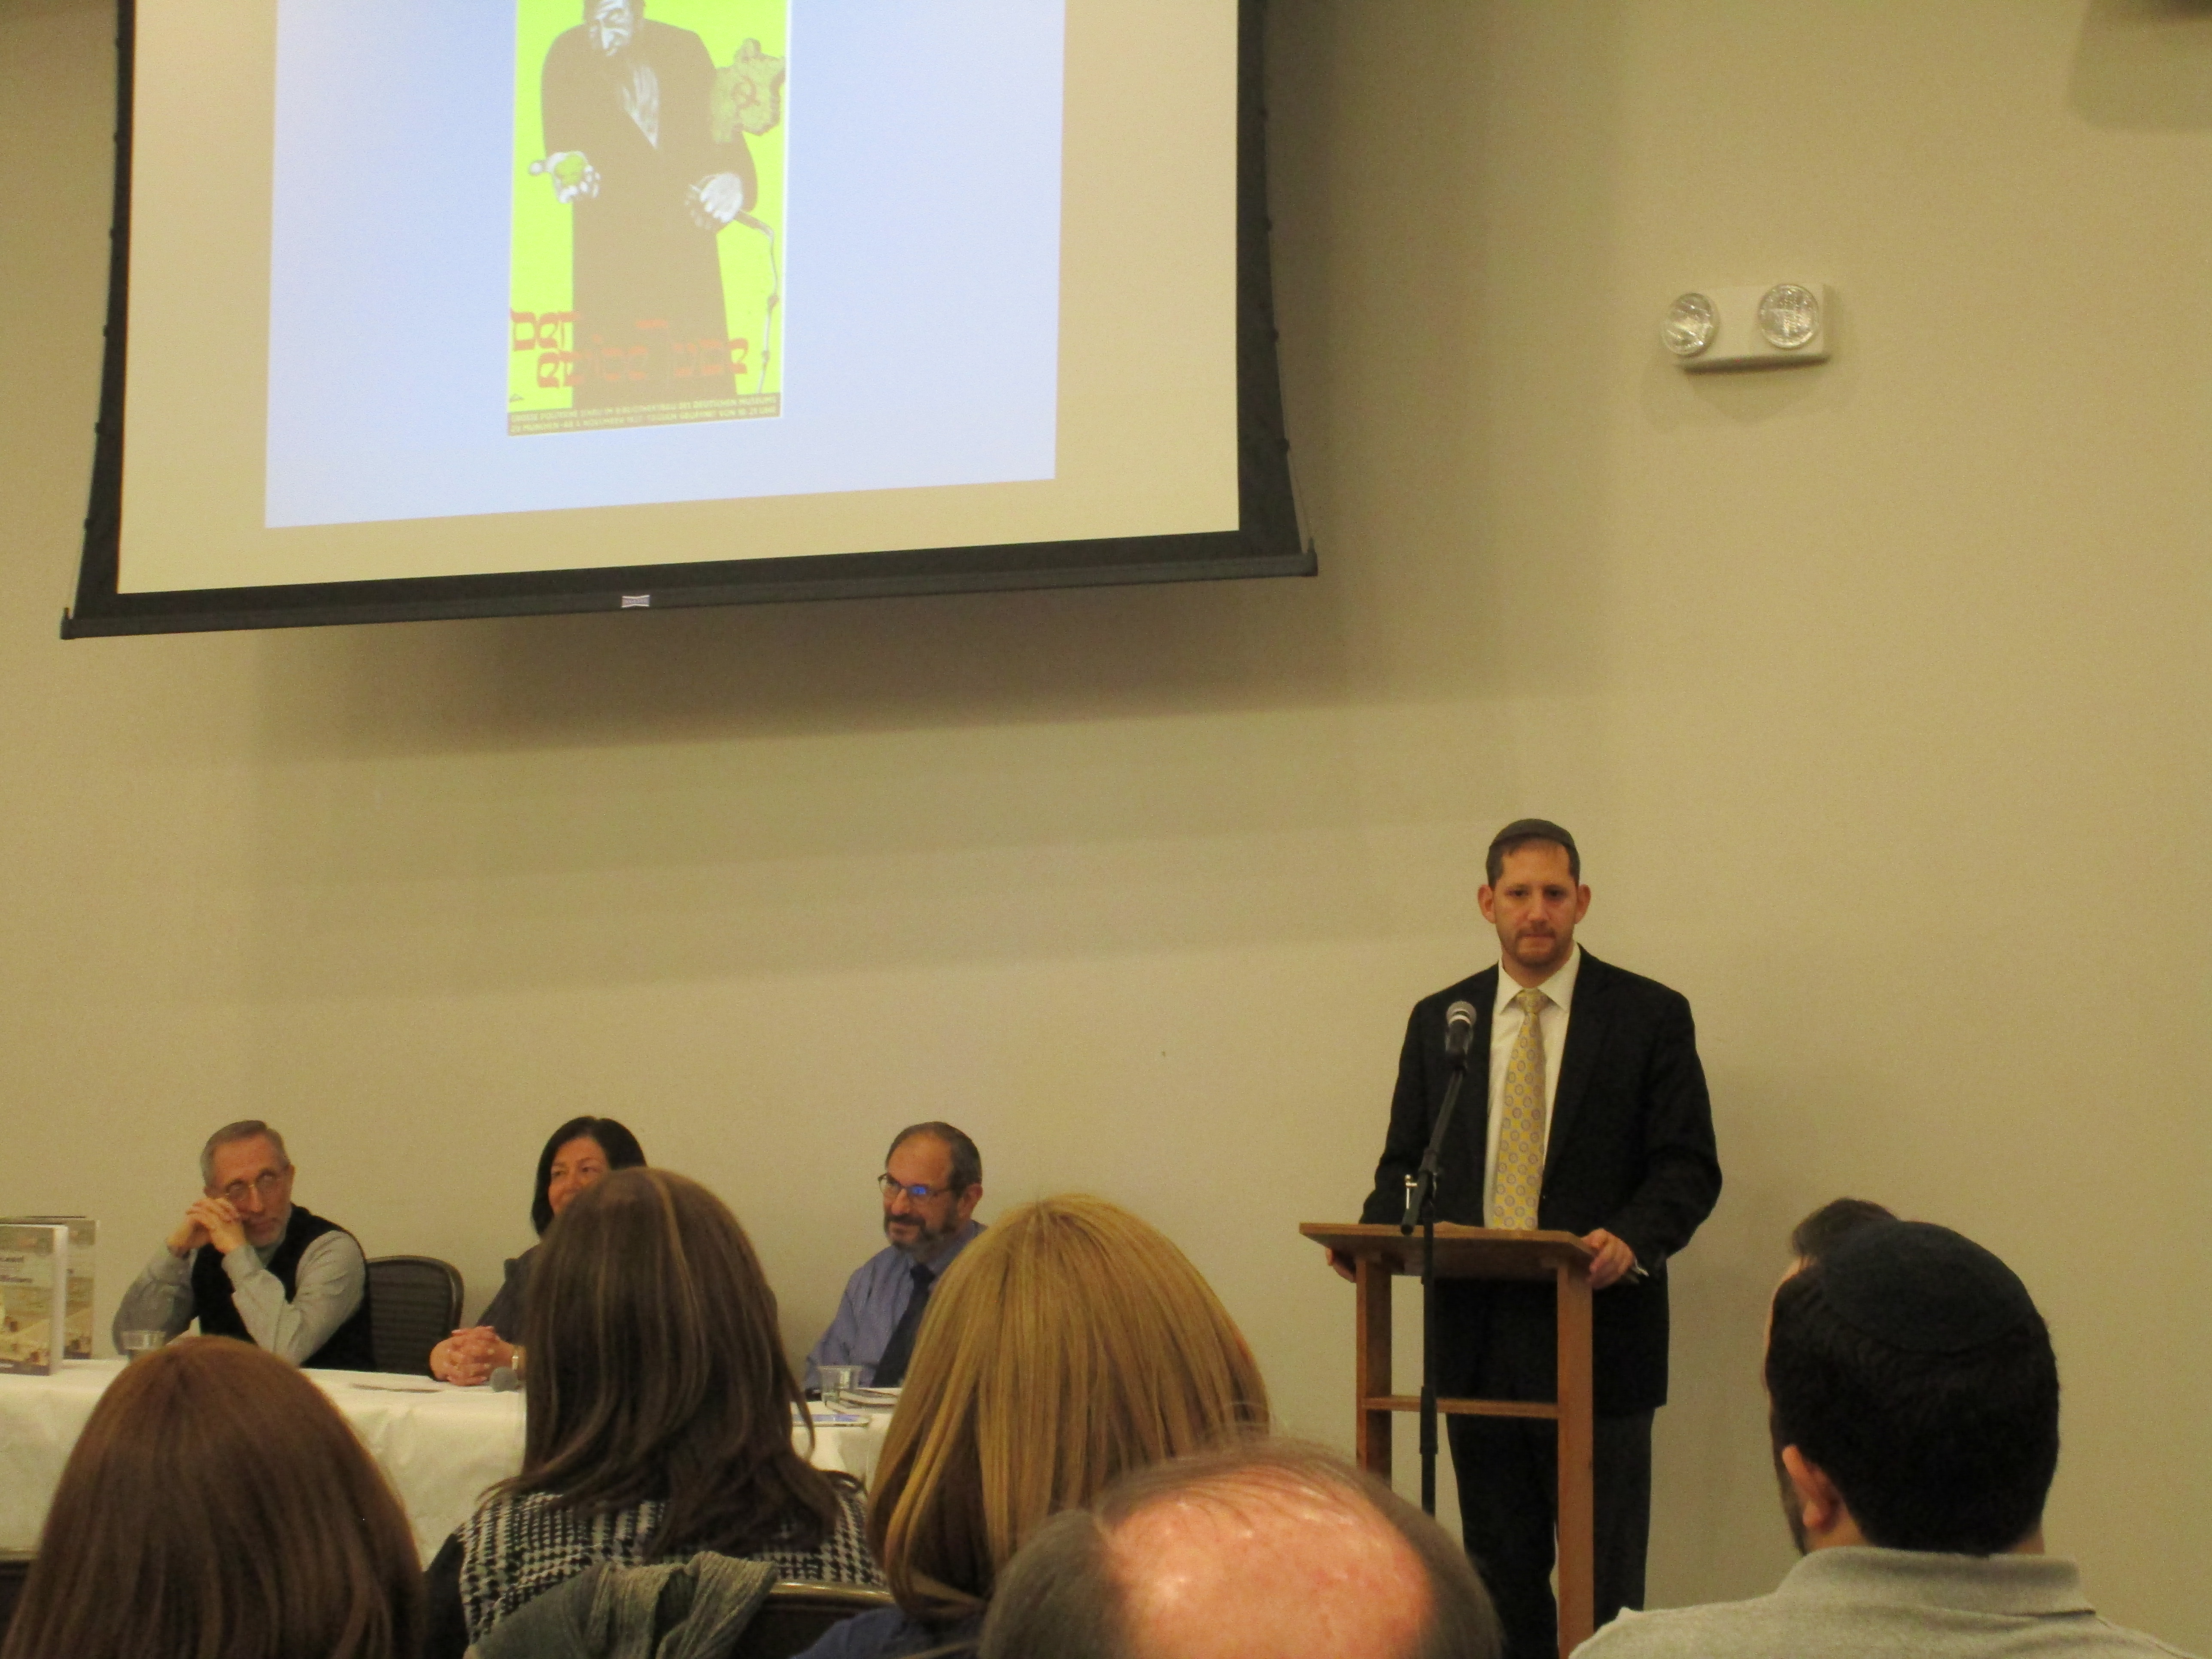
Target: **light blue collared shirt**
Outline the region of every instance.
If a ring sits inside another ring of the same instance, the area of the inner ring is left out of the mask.
[[[915,1264],[912,1257],[888,1245],[858,1269],[848,1280],[832,1323],[808,1354],[804,1387],[818,1389],[822,1365],[854,1365],[860,1368],[862,1386],[872,1383],[875,1363],[881,1358],[914,1295],[911,1269]],[[949,1251],[928,1265],[939,1278],[963,1249],[983,1228],[983,1224],[971,1219],[957,1233]]]

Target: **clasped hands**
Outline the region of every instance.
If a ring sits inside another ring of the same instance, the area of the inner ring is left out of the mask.
[[[180,1258],[204,1244],[211,1244],[225,1255],[247,1243],[245,1228],[240,1214],[231,1203],[222,1198],[204,1196],[188,1206],[184,1220],[165,1242],[171,1255]]]
[[[513,1364],[515,1348],[498,1337],[492,1326],[485,1325],[457,1330],[432,1350],[428,1361],[433,1376],[452,1383],[472,1386],[486,1383],[495,1370]]]

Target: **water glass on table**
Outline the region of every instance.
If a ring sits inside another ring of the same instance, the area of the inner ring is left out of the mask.
[[[826,1365],[819,1368],[822,1404],[832,1409],[841,1410],[848,1408],[848,1395],[859,1385],[860,1367],[852,1365]]]
[[[147,1329],[127,1329],[120,1333],[120,1350],[126,1361],[134,1361],[147,1357],[165,1346],[168,1339],[167,1332],[159,1328]]]

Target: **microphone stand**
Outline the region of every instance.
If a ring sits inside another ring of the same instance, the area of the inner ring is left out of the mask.
[[[1437,1446],[1436,1306],[1434,1265],[1435,1189],[1443,1142],[1454,1116],[1466,1075],[1469,1056],[1463,1053],[1451,1058],[1453,1067],[1436,1124],[1415,1178],[1407,1178],[1407,1208],[1401,1224],[1401,1235],[1411,1234],[1417,1218],[1422,1228],[1421,1279],[1423,1308],[1423,1376],[1419,1399],[1419,1446],[1421,1472],[1421,1506],[1425,1515],[1435,1516],[1435,1472]]]

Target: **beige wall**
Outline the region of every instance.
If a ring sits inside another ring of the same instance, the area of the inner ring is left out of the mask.
[[[1685,989],[1698,1010],[1729,1188],[1678,1274],[1675,1402],[1662,1417],[1652,1592],[1662,1602],[1760,1590],[1784,1567],[1754,1379],[1759,1312],[1791,1219],[1844,1189],[1962,1226],[2020,1267],[2053,1322],[2069,1395],[2051,1530],[2109,1613],[2212,1650],[2203,1480],[2212,1462],[2205,839],[2212,21],[2148,0],[1563,5],[1276,0],[1274,192],[1287,384],[1305,509],[1325,574],[1307,582],[58,644],[90,448],[104,277],[109,10],[103,0],[8,0],[0,9],[0,303],[11,393],[0,405],[0,1097],[8,1118],[0,1206],[90,1209],[106,1223],[105,1302],[187,1196],[198,1136],[246,1112],[289,1127],[308,1200],[356,1226],[371,1249],[450,1255],[481,1295],[521,1243],[529,1157],[558,1117],[606,1110],[730,1198],[763,1245],[799,1347],[873,1239],[869,1182],[889,1127],[941,1113],[985,1146],[993,1205],[1074,1186],[1121,1198],[1183,1241],[1252,1334],[1293,1428],[1345,1439],[1348,1295],[1294,1240],[1297,1220],[1350,1213],[1373,1155],[1405,1006],[1483,958],[1471,860],[1496,823],[1540,810],[1577,827],[1596,891],[1589,945]],[[1695,380],[1660,361],[1653,329],[1674,291],[1803,273],[1838,285],[1838,356],[1823,369]]]

